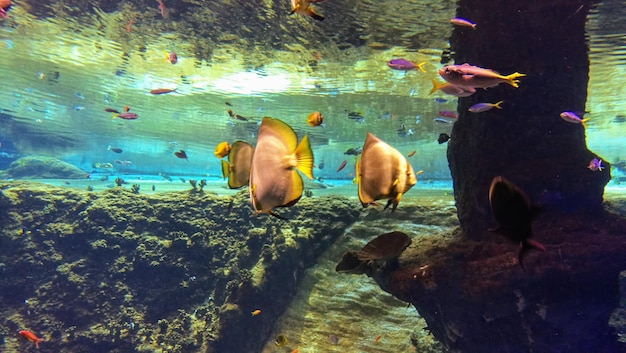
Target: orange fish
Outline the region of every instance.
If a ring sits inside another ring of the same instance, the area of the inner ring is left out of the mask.
[[[381,337],[381,335],[377,335],[374,340],[374,342],[379,342],[379,341]]]
[[[321,113],[316,111],[309,114],[307,118],[307,124],[310,126],[320,126],[323,122],[323,117]]]
[[[7,12],[10,8],[12,5],[10,0],[0,0],[0,18],[7,18]]]
[[[414,151],[409,152],[407,156],[410,157],[411,157],[416,154],[416,150],[412,150]]]
[[[43,340],[42,339],[37,337],[36,335],[29,331],[25,330],[22,330],[18,332],[21,336],[30,341],[34,343],[35,343],[36,348],[39,348],[38,343]]]
[[[318,14],[311,6],[311,0],[291,0],[291,5],[292,11],[291,9],[290,15],[296,13],[302,15],[309,16],[316,20],[320,21],[324,21],[324,16]]]
[[[261,310],[257,309],[251,312],[252,317],[253,316],[256,316],[260,314],[261,312]]]
[[[221,142],[216,146],[214,150],[214,154],[216,157],[221,159],[229,154],[231,150],[231,146],[226,141],[222,141],[224,142]]]
[[[298,353],[299,352],[298,348],[296,348],[290,353]]]
[[[174,92],[178,89],[176,88],[172,89],[168,88],[158,88],[150,90],[150,93],[154,95],[158,95],[170,93]]]

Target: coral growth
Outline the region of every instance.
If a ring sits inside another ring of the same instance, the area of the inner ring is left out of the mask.
[[[6,182],[0,186],[0,264],[0,300],[3,304],[0,319],[0,332],[10,333],[26,327],[45,339],[41,349],[59,352],[101,351],[114,352],[219,352],[258,351],[274,321],[295,291],[296,282],[283,280],[292,277],[293,268],[302,270],[314,264],[316,258],[358,216],[353,204],[337,198],[325,200],[324,205],[303,202],[287,211],[290,223],[270,217],[257,217],[251,212],[245,192],[230,199],[203,192],[190,199],[186,193],[136,194],[126,188],[113,188],[100,192],[74,191],[32,183]],[[15,352],[24,350],[28,342],[6,338],[0,342],[0,351]],[[262,315],[252,317],[250,311],[261,308]],[[236,337],[248,337],[244,342]]]

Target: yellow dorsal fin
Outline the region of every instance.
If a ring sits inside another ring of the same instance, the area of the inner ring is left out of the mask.
[[[314,160],[313,153],[309,141],[308,135],[305,135],[300,142],[296,148],[295,153],[297,161],[296,169],[298,170],[310,179],[313,179],[313,168]]]

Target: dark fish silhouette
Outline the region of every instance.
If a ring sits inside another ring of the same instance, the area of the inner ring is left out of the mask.
[[[524,192],[511,182],[500,176],[496,176],[492,181],[489,192],[489,199],[492,212],[494,218],[499,225],[490,231],[500,234],[515,242],[520,244],[520,249],[518,255],[518,261],[524,270],[523,257],[526,252],[533,248],[546,251],[544,246],[540,243],[531,239],[533,235],[531,224],[533,220],[539,212],[539,208],[532,206]]]
[[[450,139],[450,137],[449,135],[445,133],[441,133],[438,138],[438,140],[437,140],[439,144],[442,144],[446,142]]]

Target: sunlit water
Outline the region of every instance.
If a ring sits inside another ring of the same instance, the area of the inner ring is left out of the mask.
[[[67,22],[77,27],[70,19],[29,19],[25,9],[18,6],[11,10],[12,18],[0,22],[1,80],[4,92],[0,97],[0,149],[6,162],[11,157],[35,154],[56,156],[89,172],[117,175],[130,174],[219,177],[220,165],[212,150],[219,142],[241,140],[254,143],[260,119],[265,116],[280,118],[292,126],[299,136],[310,135],[315,157],[315,177],[352,180],[354,174],[354,156],[343,154],[347,149],[362,146],[366,132],[371,132],[406,154],[417,151],[410,160],[416,170],[423,170],[420,180],[450,181],[445,145],[437,142],[439,133],[450,133],[452,125],[434,121],[440,111],[456,111],[456,98],[429,93],[452,27],[445,22],[433,24],[437,29],[426,42],[441,47],[412,49],[399,46],[378,48],[371,34],[365,36],[369,46],[345,49],[345,55],[324,57],[318,50],[302,45],[290,45],[275,54],[273,61],[255,64],[255,53],[247,52],[226,41],[214,48],[211,62],[196,59],[189,45],[173,32],[144,34],[132,32],[124,34],[118,13],[99,14],[100,24],[80,25],[80,31],[66,29]],[[587,138],[589,148],[611,162],[622,163],[626,135],[623,79],[626,68],[623,37],[626,31],[618,13],[624,10],[623,2],[602,3],[592,10],[588,24],[591,66],[587,110],[591,112]],[[417,62],[426,61],[427,73],[391,71],[384,63],[393,57],[404,57]],[[112,117],[104,108],[122,109],[126,105],[140,117],[132,122]],[[306,116],[313,111],[321,111],[326,123],[319,127],[306,126]],[[117,31],[128,37],[125,42],[101,24],[119,20]],[[164,60],[165,51],[176,50],[180,61],[174,66]],[[446,19],[454,16],[452,4],[446,4],[436,16]],[[174,93],[153,96],[149,91],[155,88],[177,88]],[[147,45],[139,50],[127,49],[141,35]],[[107,170],[93,169],[95,163],[112,163],[114,168]],[[187,152],[190,161],[176,158],[173,153],[181,149]],[[229,118],[227,108],[249,120],[243,121]],[[310,27],[316,24],[305,18],[289,18]],[[401,43],[415,37],[405,33],[397,35]],[[364,119],[349,119],[349,112],[359,112]],[[614,180],[622,180],[623,172],[614,168]],[[335,170],[345,159],[349,166],[340,172]],[[120,155],[109,151],[108,146],[124,149]],[[115,160],[133,162],[125,165],[116,164]]]

